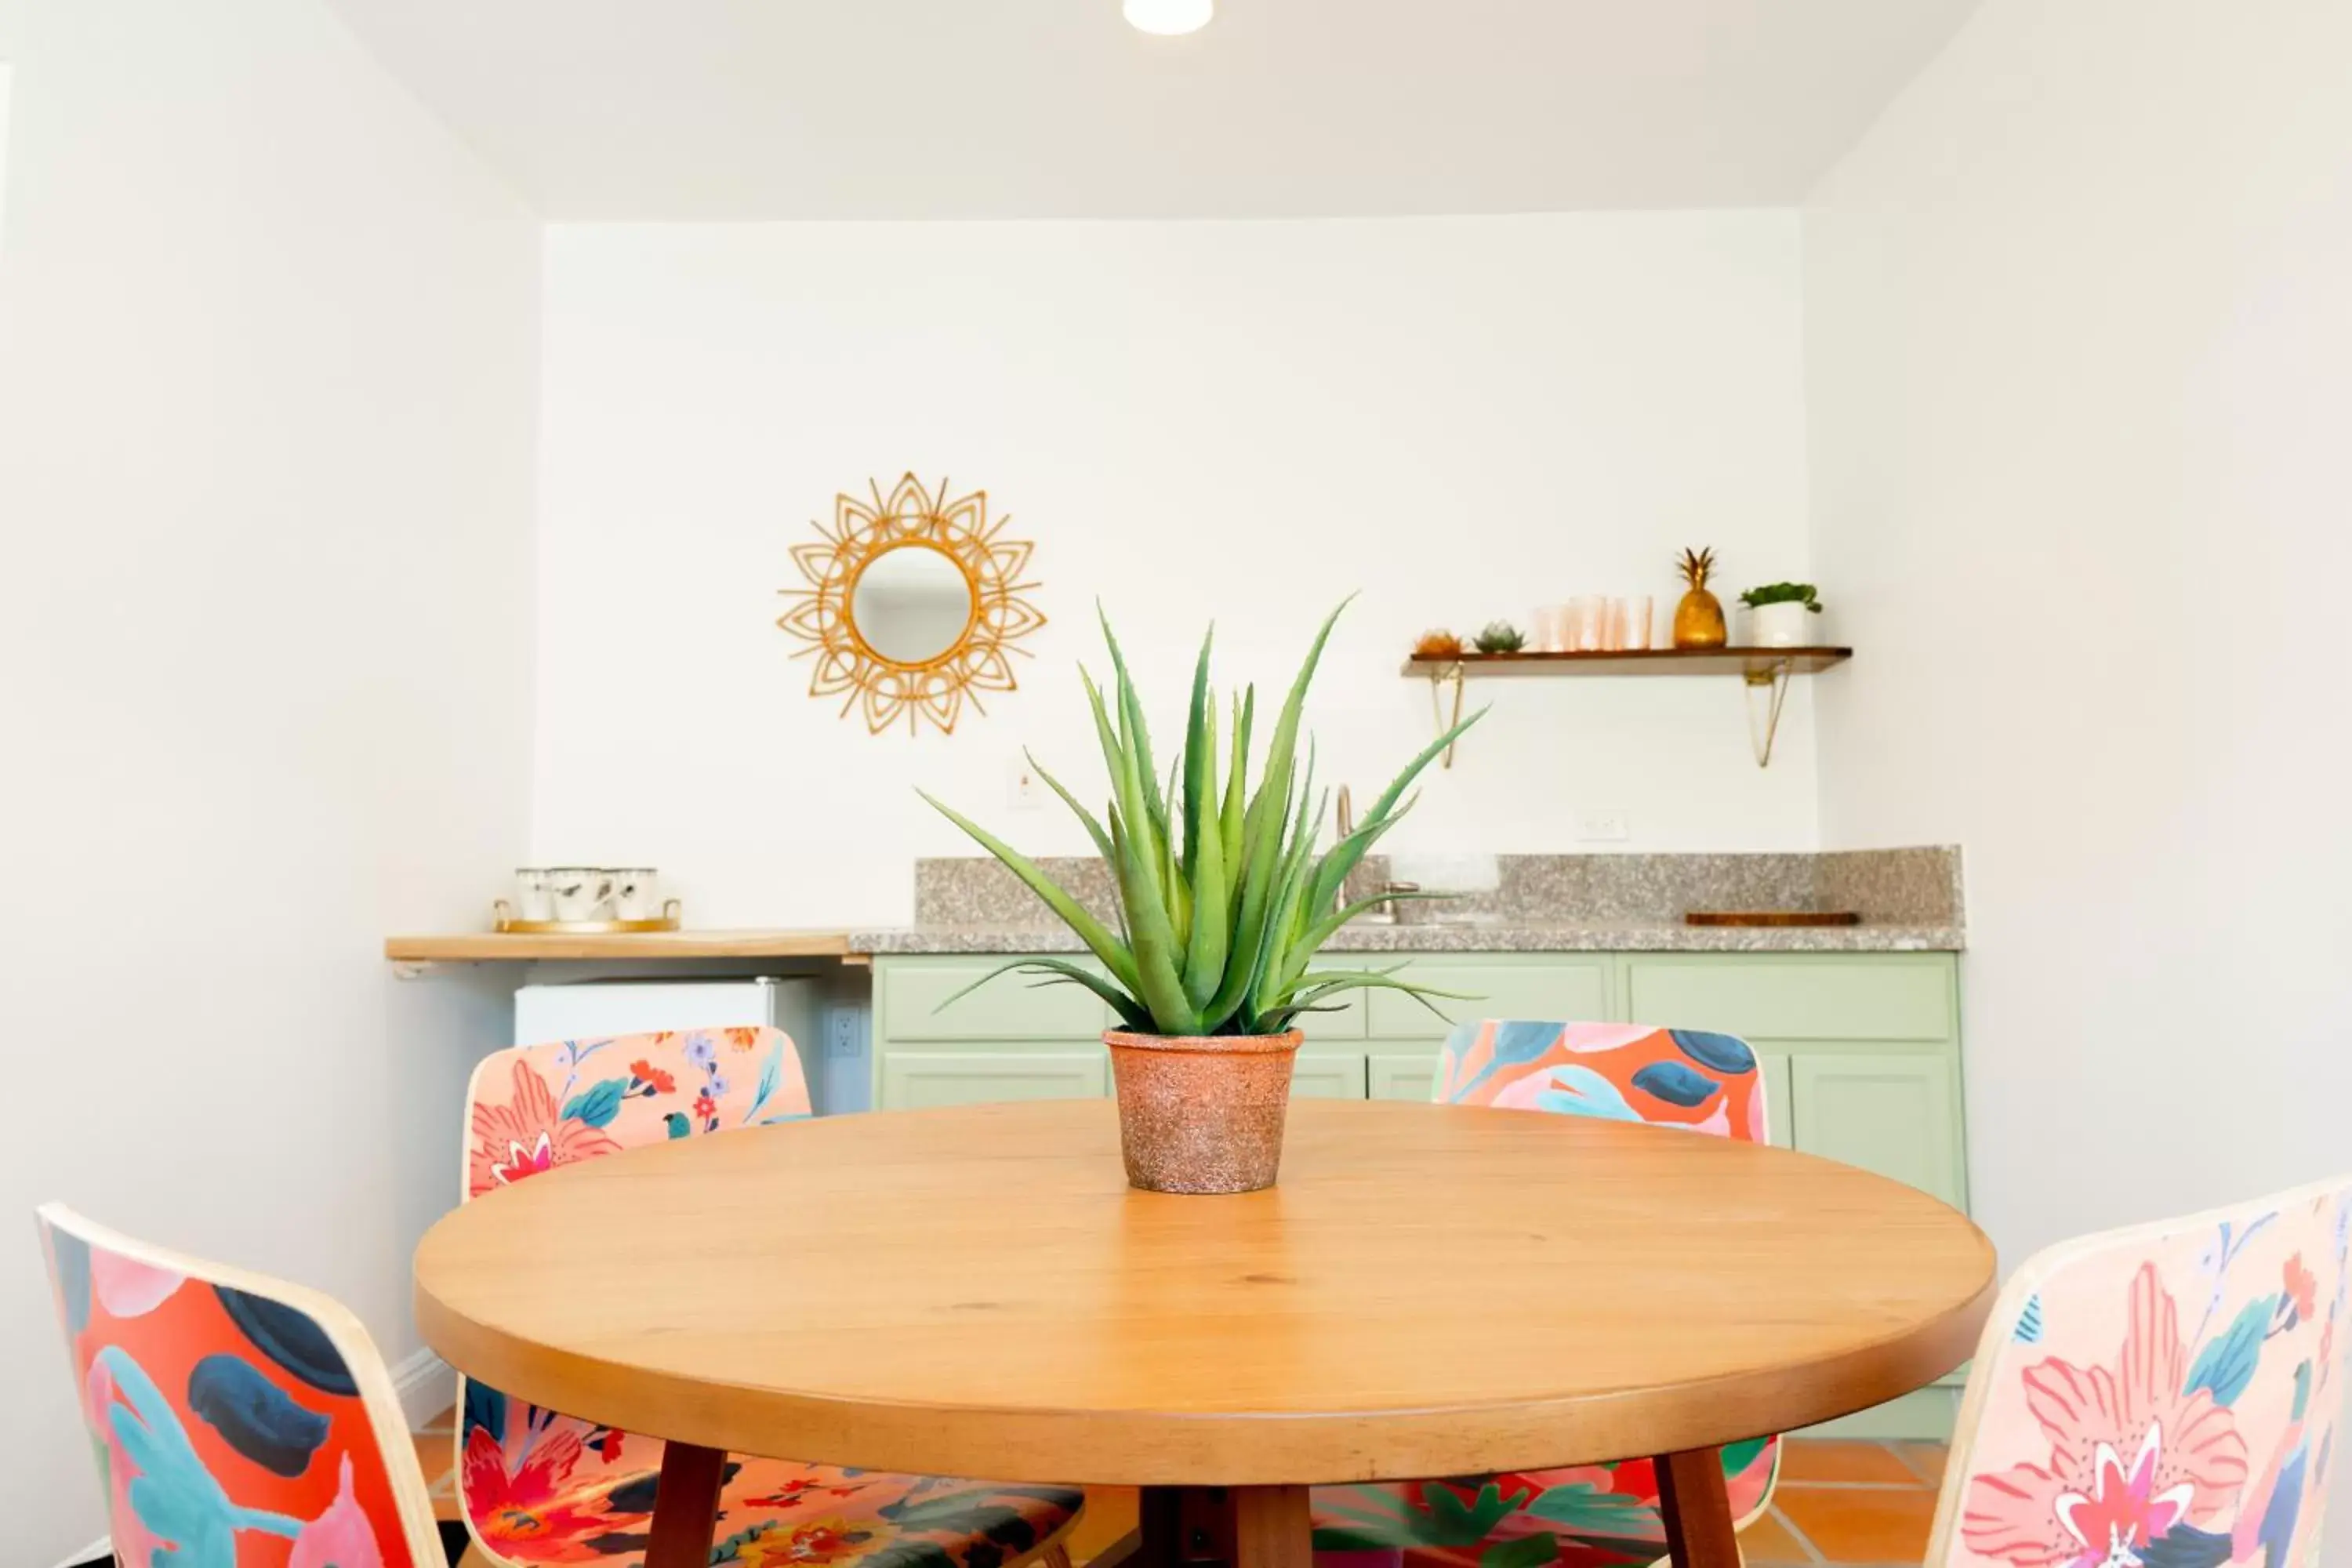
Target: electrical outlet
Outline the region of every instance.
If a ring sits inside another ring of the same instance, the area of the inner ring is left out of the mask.
[[[1598,810],[1580,813],[1578,818],[1578,838],[1589,842],[1622,842],[1630,838],[1630,819],[1628,814],[1621,810]]]
[[[1007,782],[1007,804],[1009,809],[1019,812],[1034,812],[1044,808],[1046,787],[1024,755],[1014,759]]]
[[[839,1008],[830,1014],[826,1025],[825,1057],[834,1059],[856,1058],[862,1054],[861,1029],[861,1013],[852,1008]]]

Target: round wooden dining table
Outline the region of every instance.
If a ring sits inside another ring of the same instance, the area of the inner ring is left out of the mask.
[[[1922,1192],[1811,1156],[1658,1127],[1510,1110],[1310,1100],[1293,1104],[1278,1185],[1240,1196],[1171,1196],[1127,1187],[1109,1101],[1034,1102],[849,1116],[673,1142],[557,1170],[467,1204],[434,1225],[415,1253],[415,1310],[425,1340],[450,1363],[515,1397],[666,1440],[646,1568],[704,1568],[727,1452],[1013,1482],[1140,1486],[1141,1529],[1116,1550],[1142,1568],[1305,1568],[1310,1554],[1307,1488],[1314,1483],[1467,1476],[1654,1456],[1672,1558],[1685,1568],[1737,1568],[1719,1446],[1864,1409],[1933,1381],[1969,1355],[1994,1287],[1993,1249],[1969,1219]]]

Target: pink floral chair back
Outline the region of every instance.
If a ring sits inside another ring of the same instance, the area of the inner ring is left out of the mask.
[[[551,1042],[498,1051],[478,1063],[468,1089],[465,1196],[467,1200],[554,1169],[649,1143],[793,1120],[809,1115],[810,1100],[796,1050],[782,1031],[745,1026]],[[657,1442],[518,1400],[475,1380],[460,1378],[457,1493],[476,1540],[499,1562],[518,1563],[602,1554],[575,1542],[625,1539],[642,1531],[651,1509],[650,1488],[636,1481]]]
[[[288,1568],[438,1568],[446,1562],[424,1480],[388,1371],[356,1318],[320,1293],[145,1246],[53,1205],[39,1209],[38,1221],[71,1363],[107,1501],[114,1559],[131,1568],[282,1565]]]
[[[742,1027],[672,1032],[552,1042],[498,1051],[478,1063],[467,1092],[468,1144],[465,1195],[469,1198],[543,1171],[649,1142],[795,1120],[810,1115],[810,1099],[796,1050],[787,1036],[772,1028]]]
[[[567,1041],[500,1051],[478,1066],[469,1092],[466,1194],[469,1199],[553,1169],[655,1142],[729,1132],[795,1120],[809,1114],[809,1097],[793,1042],[774,1029],[743,1027]],[[856,1568],[865,1563],[954,1568],[1068,1568],[1063,1542],[1084,1501],[1076,1489],[890,1473],[732,1455],[724,1469],[712,1563],[751,1568]],[[461,1395],[458,1494],[467,1527],[492,1565],[582,1562],[635,1568],[646,1549],[662,1443],[522,1402],[468,1380]]]
[[[2009,1281],[1982,1337],[1961,1412],[1927,1562],[1943,1565],[2004,1564],[2019,1568],[2215,1568],[2225,1563],[2272,1568],[2317,1568],[2319,1527],[2341,1401],[2352,1176],[2235,1207],[2054,1246],[2026,1262]]]
[[[1483,1478],[1315,1488],[1312,1496],[1318,1568],[1493,1568],[1605,1567],[1656,1562],[1667,1551],[1654,1463],[1636,1458],[1616,1463]],[[1766,1141],[1766,1099],[1756,1055],[1744,1041],[1728,1035],[1627,1025],[1490,1020],[1456,1026],[1444,1045],[1433,1093],[1436,1101],[1658,1123],[1749,1142]],[[1743,1527],[1766,1510],[1777,1477],[1782,1442],[1773,1436],[1725,1447],[1723,1459],[1735,1520]]]

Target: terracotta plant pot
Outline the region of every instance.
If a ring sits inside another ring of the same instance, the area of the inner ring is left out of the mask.
[[[1278,1171],[1294,1058],[1304,1037],[1297,1030],[1275,1037],[1170,1037],[1110,1031],[1104,1036],[1112,1061],[1121,1129],[1123,1155],[1129,1184],[1144,1190],[1177,1194],[1234,1194],[1273,1186]]]

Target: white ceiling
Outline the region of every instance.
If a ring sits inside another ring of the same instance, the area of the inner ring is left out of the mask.
[[[1205,31],[1169,40],[1130,30],[1116,0],[331,0],[388,67],[551,219],[1340,216],[1793,204],[1951,35],[1977,0],[1224,0]]]

